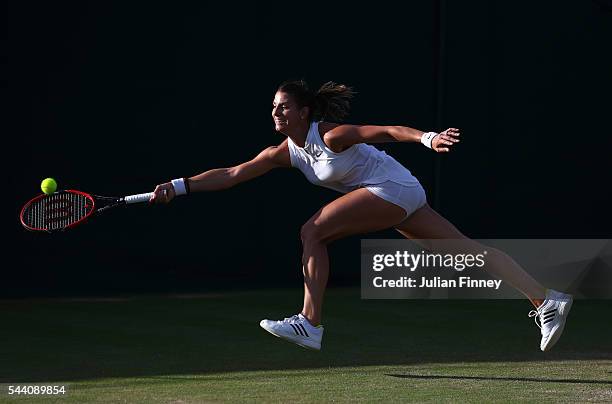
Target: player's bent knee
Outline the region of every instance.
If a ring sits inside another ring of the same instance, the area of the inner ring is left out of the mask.
[[[300,236],[303,244],[318,243],[325,243],[325,236],[323,230],[320,225],[317,225],[314,220],[310,220],[304,224],[301,229]]]

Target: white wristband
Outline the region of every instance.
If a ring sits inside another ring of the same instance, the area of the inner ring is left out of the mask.
[[[425,145],[426,147],[431,148],[432,148],[432,140],[435,139],[433,138],[439,134],[435,132],[426,132],[425,134],[424,132],[421,138],[421,143]]]
[[[185,185],[185,182],[183,178],[178,178],[180,179],[173,179],[171,182],[175,192],[176,196],[184,195],[187,194],[187,189]]]

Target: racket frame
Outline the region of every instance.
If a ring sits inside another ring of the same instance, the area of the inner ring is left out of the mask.
[[[91,194],[82,191],[69,189],[58,191],[52,194],[41,194],[33,198],[22,207],[20,214],[20,220],[22,225],[29,231],[34,231],[51,233],[65,230],[76,226],[83,223],[90,217],[95,214],[99,214],[107,210],[115,207],[124,205],[148,202],[154,195],[152,192],[148,193],[137,194],[120,197],[110,197]],[[31,205],[41,199],[53,195],[64,193],[78,194],[87,198],[92,205],[87,214],[78,220],[66,226],[55,229],[34,228],[26,224],[23,219],[25,210]],[[96,202],[108,202],[105,206],[98,208]]]
[[[41,194],[33,198],[22,207],[20,214],[20,220],[23,227],[30,231],[37,232],[42,232],[53,233],[63,231],[77,226],[85,222],[89,218],[95,214],[98,214],[110,208],[118,206],[125,203],[124,198],[108,197],[90,194],[82,191],[69,189],[70,190],[65,190],[57,191],[52,194]],[[49,196],[66,193],[78,194],[84,196],[92,205],[87,214],[78,220],[64,227],[54,229],[34,228],[25,223],[23,218],[25,210],[31,205],[39,200]],[[98,209],[96,201],[107,201],[111,203]]]

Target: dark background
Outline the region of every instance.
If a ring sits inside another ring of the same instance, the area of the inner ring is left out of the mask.
[[[166,206],[138,207],[112,212],[72,231],[52,236],[25,232],[17,221],[21,205],[38,193],[41,179],[54,176],[61,187],[106,195],[119,195],[151,191],[156,184],[218,167],[228,167],[254,157],[262,148],[282,142],[283,136],[274,132],[270,115],[272,98],[279,83],[288,78],[304,78],[315,88],[329,80],[352,85],[358,92],[348,123],[396,124],[437,131],[450,127],[461,127],[463,140],[449,155],[439,156],[419,144],[378,144],[412,171],[424,185],[431,205],[472,238],[609,238],[612,221],[610,212],[612,56],[612,6],[603,1],[422,1],[400,5],[394,2],[326,4],[290,2],[245,6],[231,2],[181,3],[83,2],[72,4],[13,2],[7,5],[2,70],[6,119],[4,159],[9,175],[9,205],[0,297],[200,291],[215,289],[301,284],[299,227],[316,211],[339,194],[310,185],[298,170],[278,170],[227,191],[193,195]],[[330,245],[332,270],[330,286],[359,284],[360,235]],[[400,235],[390,230],[362,237],[395,239]]]

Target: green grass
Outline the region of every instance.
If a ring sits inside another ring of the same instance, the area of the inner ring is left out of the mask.
[[[324,324],[326,328],[322,352],[309,351],[275,338],[258,327],[260,318],[281,318],[297,312],[301,306],[301,290],[269,290],[190,297],[140,297],[106,301],[65,299],[8,301],[0,302],[3,323],[0,340],[0,402],[209,402],[213,401],[316,402],[382,401],[457,402],[560,402],[612,402],[612,326],[609,301],[576,301],[563,337],[550,353],[539,352],[539,330],[526,315],[530,307],[528,301],[490,301],[360,300],[359,290],[331,289],[326,296]],[[63,397],[8,397],[7,384],[67,384],[69,392]]]

